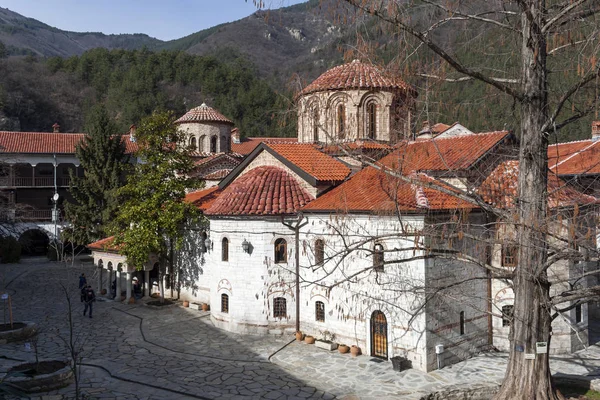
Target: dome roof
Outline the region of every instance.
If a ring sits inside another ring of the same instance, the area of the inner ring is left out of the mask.
[[[214,109],[210,107],[203,103],[200,107],[196,107],[190,110],[184,115],[175,121],[176,124],[183,123],[191,123],[214,122],[221,122],[231,124],[233,125],[233,122]]]
[[[376,67],[370,64],[363,63],[358,60],[353,60],[352,62],[335,67],[325,72],[309,85],[302,90],[298,95],[299,96],[322,91],[352,89],[397,89],[415,92],[411,86],[402,80],[398,78],[387,76]]]

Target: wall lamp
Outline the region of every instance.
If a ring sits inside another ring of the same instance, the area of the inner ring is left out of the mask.
[[[244,252],[249,254],[250,253],[250,249],[251,245],[245,238],[242,243],[242,248]]]

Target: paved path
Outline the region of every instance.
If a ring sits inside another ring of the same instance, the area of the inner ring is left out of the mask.
[[[98,301],[95,305],[93,320],[83,316],[77,288],[77,277],[84,271],[93,285],[91,263],[66,267],[62,264],[45,262],[41,259],[28,259],[18,265],[0,265],[0,291],[4,288],[12,295],[15,321],[29,320],[38,323],[42,330],[39,343],[40,351],[44,358],[67,358],[63,339],[68,338],[67,327],[68,306],[62,286],[72,295],[75,336],[83,345],[82,390],[89,398],[108,399],[304,399],[358,398],[363,399],[419,399],[422,395],[443,387],[458,384],[501,382],[506,362],[506,355],[501,353],[486,354],[429,374],[411,370],[400,373],[393,371],[390,362],[373,362],[369,356],[351,357],[294,341],[292,337],[237,335],[217,329],[211,323],[208,313],[184,308],[177,305],[154,308],[141,303],[129,305],[111,301]],[[598,374],[600,370],[600,347],[594,346],[573,356],[553,359],[552,366],[555,371],[572,374]],[[34,358],[34,354],[26,349],[23,343],[0,344],[0,377],[12,366]],[[48,400],[74,397],[74,385],[36,398]]]

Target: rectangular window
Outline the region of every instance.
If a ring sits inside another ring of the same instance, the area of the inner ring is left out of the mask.
[[[518,262],[518,246],[511,246],[505,245],[502,249],[502,267],[511,267],[513,268],[517,266]]]
[[[226,294],[222,294],[221,297],[221,312],[224,313],[228,313],[229,309],[228,299],[228,295]]]
[[[324,322],[325,320],[325,312],[324,303],[320,301],[316,301],[315,304],[316,321],[320,322]]]
[[[578,323],[582,322],[582,306],[583,305],[579,304],[575,307],[575,317],[576,323]]]
[[[276,318],[287,318],[286,301],[287,300],[284,298],[279,297],[274,299],[273,304],[273,316]]]
[[[507,327],[511,325],[513,317],[513,312],[514,306],[512,305],[507,305],[502,307],[502,325],[503,327]]]
[[[463,310],[462,312],[461,310],[459,320],[460,318],[459,325],[460,323],[459,329],[460,327],[460,335],[464,335],[465,333],[465,314]]]

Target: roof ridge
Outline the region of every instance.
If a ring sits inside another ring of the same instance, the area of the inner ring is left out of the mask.
[[[551,167],[548,168],[552,169],[555,169],[560,165],[569,160],[577,155],[578,155],[594,146],[597,142],[592,141],[591,144],[575,152],[567,157],[561,161],[556,163]]]

